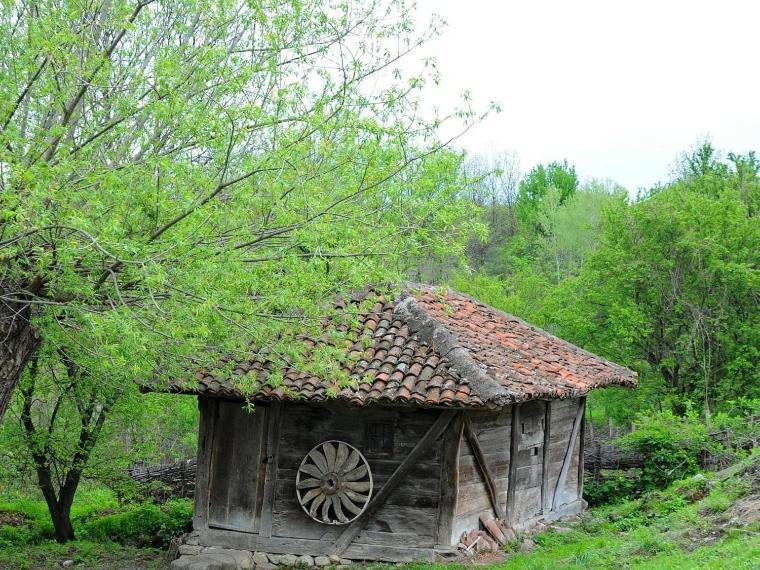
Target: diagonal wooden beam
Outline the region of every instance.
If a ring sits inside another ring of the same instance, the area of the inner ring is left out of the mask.
[[[504,507],[499,501],[494,478],[476,434],[472,428],[471,422],[469,416],[465,414],[464,421],[464,430],[473,452],[474,457],[484,479],[491,503],[497,518],[504,520],[506,519],[506,515]]]
[[[371,500],[364,512],[355,520],[348,525],[335,542],[332,549],[333,553],[339,555],[345,551],[362,530],[371,516],[379,509],[412,468],[416,465],[418,460],[430,449],[431,444],[440,437],[458,412],[454,410],[448,410],[441,413],[423,437],[398,466],[376,495]]]
[[[571,462],[576,440],[580,431],[580,427],[583,422],[585,407],[585,398],[580,398],[578,409],[574,422],[568,445],[563,461],[562,467],[553,493],[552,502],[552,510],[556,510],[557,506],[559,491],[564,485]],[[579,461],[584,461],[581,457]]]

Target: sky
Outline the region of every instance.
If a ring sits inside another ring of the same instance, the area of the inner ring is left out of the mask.
[[[443,81],[426,89],[425,104],[445,109],[455,105],[464,89],[471,91],[475,104],[483,108],[493,99],[503,110],[491,115],[454,143],[474,155],[510,151],[518,154],[521,170],[526,171],[539,163],[565,159],[574,164],[581,178],[610,178],[632,191],[669,180],[677,155],[708,137],[717,148],[741,153],[760,147],[760,0],[641,0],[633,1],[611,0],[418,0],[418,25],[426,24],[434,12],[448,22],[441,36],[431,41],[417,57],[435,56]]]

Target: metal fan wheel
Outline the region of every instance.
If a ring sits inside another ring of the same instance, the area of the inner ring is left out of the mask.
[[[319,523],[341,525],[349,523],[362,514],[371,499],[373,488],[372,474],[368,462],[358,449],[342,441],[330,440],[315,446],[303,459],[297,472],[296,489],[299,502],[307,515]]]

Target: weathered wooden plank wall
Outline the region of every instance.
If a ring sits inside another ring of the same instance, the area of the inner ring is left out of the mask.
[[[507,499],[510,453],[511,423],[511,407],[499,411],[489,412],[468,412],[472,428],[479,442],[494,479],[498,501],[506,505]],[[462,532],[478,527],[480,515],[485,512],[493,513],[488,490],[469,441],[463,433],[460,444],[458,492],[453,530],[453,536],[457,539]]]
[[[553,506],[560,506],[574,501],[580,498],[578,494],[579,478],[579,459],[581,451],[580,441],[575,442],[565,480],[561,487],[557,489],[557,484],[573,430],[581,399],[551,401],[551,421],[548,456],[549,460],[546,471],[548,482],[548,494],[544,498],[544,508],[547,512],[551,510]],[[555,488],[557,493],[556,502],[554,498]],[[576,437],[580,437],[579,433]]]
[[[353,550],[363,545],[378,553],[382,547],[427,549],[456,542],[462,532],[478,527],[481,514],[504,515],[517,527],[553,509],[577,500],[581,491],[579,459],[582,453],[580,423],[580,399],[553,402],[531,401],[497,411],[462,411],[450,417],[447,430],[430,444],[430,449],[418,458],[398,486],[368,519],[351,544]],[[384,407],[356,408],[333,402],[320,405],[285,403],[273,410],[263,404],[253,416],[243,411],[239,403],[212,401],[202,402],[195,529],[213,528],[242,531],[250,537],[231,536],[230,540],[280,548],[304,549],[310,544],[334,545],[346,527],[320,524],[305,515],[295,493],[296,472],[304,456],[315,446],[328,440],[342,440],[360,449],[369,461],[377,494],[402,462],[442,416],[442,411]],[[387,447],[370,447],[367,426],[385,425],[393,438]],[[576,443],[568,448],[574,430]],[[490,485],[486,484],[484,473],[488,473]]]
[[[516,426],[517,454],[515,458],[514,481],[510,482],[514,487],[514,493],[512,497],[512,503],[507,506],[513,524],[518,527],[523,523],[537,516],[541,513],[543,458],[545,410],[546,402],[542,401],[529,401],[520,405],[519,421]]]
[[[318,523],[306,516],[296,498],[295,486],[296,472],[302,459],[310,449],[319,443],[333,439],[344,441],[362,450],[371,467],[376,493],[431,426],[441,412],[434,410],[419,410],[403,408],[373,408],[359,409],[338,404],[319,406],[283,404],[282,415],[288,420],[282,422],[279,453],[278,474],[272,518],[272,536],[335,541],[343,528]],[[356,539],[355,543],[398,545],[399,541],[419,547],[433,547],[437,533],[440,483],[441,439],[415,464],[404,480],[379,509]],[[391,450],[385,453],[375,452],[368,448],[365,441],[367,423],[386,423],[392,424],[393,442]]]

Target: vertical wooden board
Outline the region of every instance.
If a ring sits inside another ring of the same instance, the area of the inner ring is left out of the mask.
[[[264,486],[261,495],[261,516],[259,532],[264,537],[272,537],[272,517],[278,473],[279,449],[281,436],[280,429],[282,404],[278,401],[273,401],[270,406],[266,438],[266,444],[265,457],[266,457]]]
[[[515,508],[516,485],[515,484],[517,465],[517,459],[519,444],[519,425],[521,413],[521,404],[512,404],[511,411],[512,422],[510,436],[510,461],[507,502],[507,518],[510,524],[514,526],[517,520],[517,512]]]
[[[584,410],[582,420],[578,450],[576,454],[577,469],[576,473],[577,478],[576,487],[576,499],[581,499],[583,496],[584,468],[584,455],[586,431],[586,398],[585,395],[582,399]]]
[[[575,401],[575,418],[567,438],[567,444],[563,453],[562,462],[554,489],[552,501],[552,511],[563,505],[577,500],[578,485],[577,478],[580,469],[578,465],[580,458],[579,452],[581,447],[579,442],[585,409],[585,400],[578,397]]]
[[[264,482],[260,472],[262,463],[263,443],[266,429],[268,406],[259,404],[252,413],[245,411],[240,402],[223,402],[218,402],[217,422],[214,430],[209,497],[209,525],[248,531],[252,532],[257,530],[258,516],[257,508],[261,505],[260,498]]]
[[[542,512],[546,513],[550,511],[551,507],[549,503],[549,482],[550,478],[549,467],[549,448],[551,439],[552,425],[552,401],[547,401],[545,407],[545,423],[543,453],[542,461],[541,498],[541,504]]]

